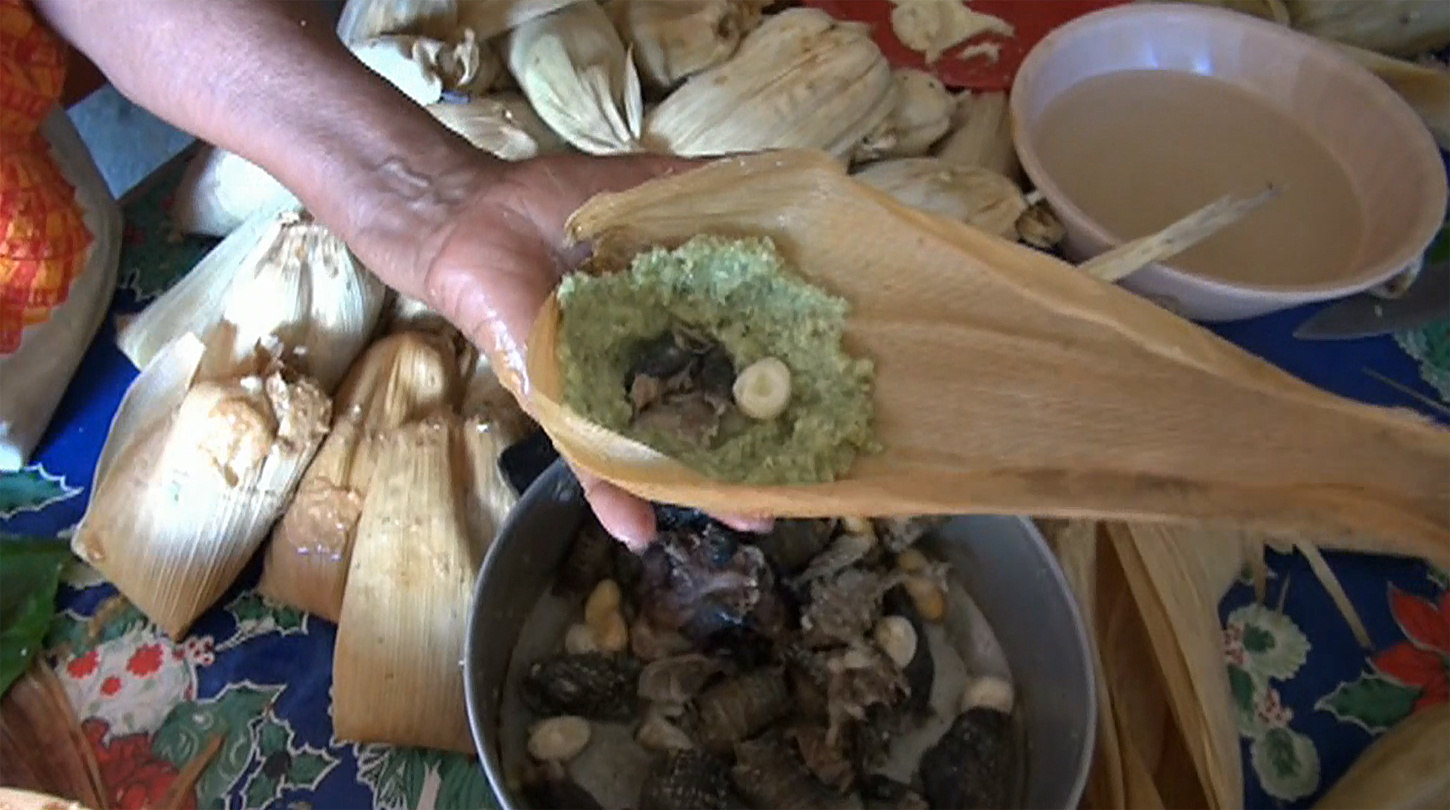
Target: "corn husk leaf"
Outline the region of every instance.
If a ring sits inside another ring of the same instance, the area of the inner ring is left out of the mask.
[[[1392,58],[1361,48],[1340,44],[1339,49],[1383,80],[1405,99],[1421,118],[1442,150],[1450,150],[1450,70],[1442,65],[1420,64]]]
[[[147,365],[160,349],[187,332],[209,339],[220,323],[231,325],[229,356],[234,363],[244,366],[259,344],[279,344],[281,358],[292,367],[314,378],[325,391],[332,391],[371,335],[382,306],[387,289],[355,259],[341,240],[298,209],[289,206],[278,213],[261,211],[220,243],[186,277],[118,330],[118,346],[139,369]]]
[[[736,52],[742,38],[759,23],[763,3],[755,0],[609,0],[604,6],[626,46],[630,48],[645,85],[656,90],[668,89],[689,76],[724,62]]]
[[[1450,44],[1450,5],[1439,0],[1375,0],[1369,3],[1358,0],[1284,0],[1292,27],[1314,36],[1347,44],[1393,56],[1412,56],[1438,50]]]
[[[527,387],[505,378],[569,462],[643,498],[705,509],[789,516],[960,514],[977,512],[1143,520],[1232,522],[1254,530],[1311,532],[1321,540],[1359,534],[1388,538],[1401,552],[1450,562],[1450,433],[1420,417],[1355,403],[1326,393],[1139,297],[1081,274],[1047,254],[914,209],[845,175],[838,164],[817,153],[779,152],[727,159],[589,201],[570,219],[569,239],[593,244],[590,272],[617,271],[648,245],[678,245],[701,233],[768,237],[800,275],[851,302],[844,338],[848,351],[875,361],[875,432],[883,452],[858,458],[849,473],[832,483],[806,486],[750,486],[716,480],[578,416],[562,404],[556,341],[560,315],[556,300],[547,301],[528,343]]]
[[[271,535],[257,591],[270,598],[335,622],[339,621],[354,535],[382,440],[400,427],[438,409],[455,407],[460,390],[454,347],[434,333],[404,331],[378,340],[360,357],[337,392],[332,429],[305,474],[290,505]]]
[[[482,39],[488,39],[516,28],[571,4],[578,0],[460,0],[457,26],[471,29]],[[583,0],[594,5],[594,0]]]
[[[438,102],[445,91],[469,94],[485,92],[494,82],[502,69],[500,59],[489,44],[478,40],[472,31],[464,29],[457,39],[447,41],[425,37],[402,35],[385,35],[361,41],[351,46],[353,54],[368,67],[387,80],[416,103],[427,106]]]
[[[1442,808],[1450,805],[1450,757],[1445,742],[1450,739],[1450,703],[1442,702],[1416,710],[1371,744],[1313,807],[1324,810],[1348,810],[1360,808]]]
[[[860,141],[888,115],[894,103],[894,86],[889,65],[863,26],[838,21],[816,8],[793,8],[771,16],[745,37],[735,55],[725,62],[690,78],[656,107],[645,121],[645,139],[650,148],[681,155],[711,155],[788,148],[819,149],[845,160]]]
[[[895,100],[890,113],[858,146],[853,157],[855,161],[868,161],[888,157],[916,157],[926,155],[933,144],[950,130],[955,101],[939,79],[925,71],[901,67],[893,72]]]
[[[592,0],[573,4],[521,24],[509,33],[504,47],[508,68],[539,116],[566,141],[584,152],[599,155],[635,151],[641,134],[642,100],[639,78],[635,66],[601,7]]]
[[[933,151],[936,157],[951,163],[988,169],[1016,181],[1020,179],[1020,169],[1011,135],[1009,117],[1005,92],[975,92],[965,91],[956,95],[956,103],[952,116],[951,131]]]
[[[888,194],[905,204],[917,209],[971,225],[1003,238],[1016,239],[1016,224],[1020,216],[1029,209],[1026,200],[1018,186],[1007,178],[985,169],[950,164],[936,158],[902,158],[868,165],[854,174],[856,179]]]
[[[286,506],[298,482],[326,432],[330,416],[330,399],[315,383],[276,364],[262,374],[230,379],[194,381],[175,410],[167,411],[133,402],[131,406],[154,414],[154,420],[128,437],[108,436],[108,442],[126,440],[102,474],[88,510],[72,541],[73,551],[114,583],[119,591],[175,640],[231,585]],[[175,388],[161,385],[156,404],[164,404]]]
[[[186,233],[225,237],[258,211],[299,204],[291,192],[264,170],[237,154],[208,144],[203,146],[190,161],[176,188],[172,214],[176,228]]]
[[[111,805],[111,792],[102,777],[94,750],[82,729],[66,691],[53,670],[45,661],[37,659],[5,692],[0,707],[0,779],[6,787],[33,791],[74,801],[91,810],[107,810]]]
[[[1015,36],[1015,29],[1011,24],[996,16],[972,10],[958,0],[894,0],[895,4],[890,16],[892,30],[903,45],[924,55],[928,64],[935,63],[947,49],[983,33],[993,33],[1008,37]]]
[[[520,497],[504,474],[499,462],[501,455],[516,439],[511,438],[507,430],[484,418],[472,417],[464,420],[459,434],[465,460],[468,484],[464,493],[464,512],[469,533],[479,544],[480,556],[488,550]]]
[[[441,414],[396,431],[382,448],[358,525],[336,642],[332,708],[335,732],[339,739],[472,752],[473,748],[467,724],[461,661],[473,585],[482,556],[483,541],[468,532],[464,494],[467,484],[455,415]]]
[[[429,112],[451,130],[461,135],[476,147],[504,160],[517,161],[568,150],[567,144],[540,119],[523,96],[509,93],[473,99],[465,103],[442,102],[428,106]]]
[[[418,35],[441,39],[449,37],[458,28],[459,0],[346,0],[337,27],[338,36],[345,45],[351,45],[385,35]],[[486,39],[488,35],[475,32],[482,39]]]

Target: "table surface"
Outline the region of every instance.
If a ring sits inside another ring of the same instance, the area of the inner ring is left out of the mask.
[[[329,695],[335,626],[324,620],[266,602],[251,589],[258,574],[256,562],[180,643],[168,639],[90,569],[78,563],[67,573],[48,647],[120,808],[135,808],[161,800],[182,768],[220,736],[223,744],[186,798],[186,807],[243,808],[377,807],[386,808],[483,807],[495,804],[481,771],[470,756],[340,742],[331,734]],[[1450,605],[1446,573],[1412,560],[1349,554],[1326,555],[1369,631],[1373,649],[1360,648],[1301,556],[1270,553],[1268,599],[1258,605],[1246,581],[1234,586],[1220,604],[1225,660],[1238,707],[1247,807],[1305,807],[1333,783],[1373,738],[1415,709],[1446,699],[1450,648]],[[165,215],[180,166],[174,165],[126,202],[124,244],[114,309],[89,349],[30,467],[0,478],[0,535],[49,536],[63,542],[84,512],[93,470],[109,421],[135,371],[114,346],[114,315],[137,311],[193,266],[215,240],[177,236]],[[1343,342],[1300,342],[1289,333],[1318,307],[1313,306],[1214,328],[1217,333],[1316,385],[1363,402],[1416,409],[1444,422],[1450,400],[1450,320],[1407,334]]]

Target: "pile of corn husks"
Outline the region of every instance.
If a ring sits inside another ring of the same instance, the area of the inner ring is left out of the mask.
[[[260,549],[265,556],[260,592],[338,623],[333,715],[338,738],[471,751],[459,664],[473,585],[484,551],[517,496],[498,472],[498,454],[531,426],[466,339],[427,308],[392,294],[273,178],[235,154],[207,147],[188,167],[173,212],[182,231],[226,237],[185,279],[119,330],[120,346],[141,372],[124,399],[97,468],[91,505],[73,547],[174,638],[215,602]],[[866,29],[816,10],[760,0],[349,0],[337,33],[360,60],[481,150],[511,161],[569,150],[601,155],[647,151],[702,156],[788,147],[820,149],[851,165],[858,178],[918,208],[1046,249],[1064,235],[1052,212],[1021,187],[1003,93],[951,93],[927,72],[890,68]],[[1097,636],[1103,707],[1093,806],[1241,802],[1241,774],[1213,608],[1242,557],[1220,555],[1248,544],[1190,542],[1159,529],[1078,527],[1078,540],[1058,540],[1059,551]],[[1355,3],[1338,0],[1263,0],[1264,9],[1289,8],[1297,27],[1400,56],[1406,37],[1424,45],[1425,30],[1384,33],[1409,0]],[[1445,71],[1358,49],[1353,52],[1409,98],[1444,145],[1450,130]],[[1182,738],[1174,750],[1140,736],[1120,694],[1130,684],[1163,682],[1152,711],[1171,711]],[[1145,657],[1104,645],[1103,628],[1125,610]],[[1370,43],[1342,33],[1350,18],[1378,32]],[[1398,742],[1367,753],[1393,763]],[[958,0],[895,0],[900,4],[958,4]],[[1179,792],[1166,792],[1184,775],[1195,779]]]

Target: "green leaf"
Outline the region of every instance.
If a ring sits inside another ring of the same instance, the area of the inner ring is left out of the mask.
[[[1268,730],[1251,744],[1251,760],[1263,786],[1270,795],[1283,801],[1293,801],[1304,797],[1317,790],[1320,774],[1319,758],[1313,742],[1303,735],[1283,727],[1276,727]]]
[[[4,694],[15,680],[23,674],[42,647],[55,612],[55,599],[62,569],[70,557],[69,547],[63,542],[55,540],[11,540],[0,542],[0,695]]]
[[[179,768],[184,767],[216,735],[225,735],[222,748],[197,783],[198,798],[210,807],[225,802],[231,786],[241,777],[252,757],[253,738],[250,725],[284,687],[278,686],[253,687],[249,685],[231,684],[212,700],[183,703],[173,708],[153,738],[153,751]]]
[[[246,790],[246,808],[261,808],[276,797],[280,786],[278,780],[259,770],[253,777]]]
[[[1376,734],[1387,730],[1409,714],[1420,693],[1418,688],[1404,686],[1377,674],[1370,674],[1342,684],[1317,702],[1315,708],[1331,712],[1339,721],[1356,723],[1370,733]]]
[[[63,477],[49,475],[37,464],[12,472],[0,473],[0,517],[9,517],[21,511],[36,511],[56,502],[72,497],[80,492],[81,488],[67,487]]]
[[[473,810],[477,808],[498,808],[497,801],[482,770],[474,759],[460,754],[445,756],[439,764],[440,785],[435,806],[441,810]]]
[[[322,777],[328,772],[336,760],[316,751],[305,749],[293,757],[287,775],[288,781],[298,788],[309,790],[315,790]]]

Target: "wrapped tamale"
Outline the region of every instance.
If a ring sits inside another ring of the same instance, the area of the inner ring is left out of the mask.
[[[332,429],[303,477],[295,497],[272,534],[257,590],[270,598],[336,622],[339,618],[355,529],[377,458],[379,444],[402,426],[436,410],[455,407],[460,390],[455,351],[443,337],[427,332],[402,332],[379,339],[358,360],[339,389],[335,401]]]
[[[886,157],[913,157],[925,155],[934,143],[950,130],[955,101],[939,79],[924,71],[908,68],[894,70],[895,98],[891,112],[864,140],[857,148],[853,160],[868,161]]]
[[[501,93],[473,99],[464,103],[441,102],[427,106],[428,111],[446,126],[464,137],[476,147],[505,160],[517,161],[568,149],[567,144],[540,119],[524,97],[515,93]]]
[[[1394,56],[1410,57],[1441,49],[1450,44],[1450,4],[1439,0],[1283,0],[1293,28],[1315,36]]]
[[[387,80],[416,103],[425,106],[439,101],[445,91],[471,94],[484,92],[492,85],[502,68],[499,58],[488,43],[479,41],[471,30],[464,29],[456,39],[447,41],[425,37],[401,35],[385,35],[364,40],[350,46],[354,55],[370,69]]]
[[[626,45],[630,48],[644,83],[652,89],[668,89],[689,76],[723,62],[735,53],[743,36],[759,23],[762,3],[758,0],[610,0],[604,5]]]
[[[569,143],[582,151],[598,155],[635,151],[641,133],[642,99],[638,73],[616,30],[598,3],[589,0],[569,5],[523,23],[509,33],[503,47],[508,68],[540,118]]]
[[[458,7],[456,26],[473,30],[481,39],[488,39],[511,30],[572,3],[577,0],[456,0]],[[595,0],[585,0],[593,5]]]
[[[403,34],[447,38],[459,27],[459,0],[346,0],[336,29],[341,42],[350,46],[362,41],[385,35]],[[475,31],[475,35],[486,40],[491,34]]]
[[[735,55],[724,63],[689,78],[652,112],[645,122],[645,142],[650,148],[682,155],[710,155],[784,148],[821,149],[843,159],[892,111],[895,89],[889,65],[862,25],[837,21],[822,11],[809,8],[793,8],[771,16],[745,37]]]
[[[1015,183],[999,174],[982,168],[952,164],[937,158],[901,158],[868,165],[854,174],[855,178],[885,192],[912,207],[973,225],[1001,237],[1016,239],[1018,218],[1029,208],[1025,198]]]
[[[1015,181],[1019,179],[1020,169],[1011,135],[1006,93],[963,91],[957,95],[951,119],[950,131],[934,150],[934,156],[950,163],[987,169]]]
[[[264,170],[237,154],[208,144],[199,149],[190,161],[176,188],[171,213],[176,227],[185,233],[225,237],[255,213],[269,207],[277,207],[298,202],[289,190]]]

